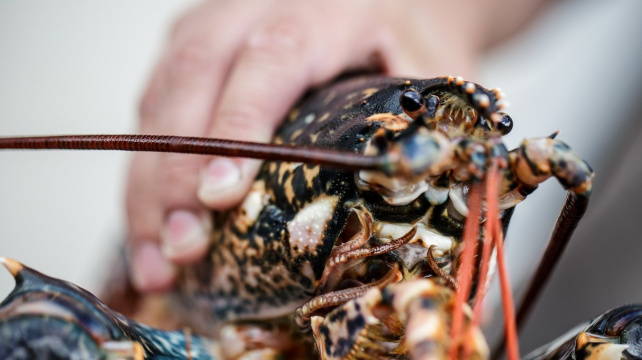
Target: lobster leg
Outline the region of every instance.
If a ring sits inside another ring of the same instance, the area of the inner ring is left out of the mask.
[[[451,311],[454,304],[454,292],[448,287],[429,279],[419,279],[414,281],[392,284],[381,289],[374,287],[361,297],[354,299],[335,309],[324,317],[318,316],[312,317],[312,327],[318,349],[322,359],[388,358],[392,359],[405,356],[414,359],[446,359],[450,343],[448,337]],[[471,345],[471,359],[484,359],[488,357],[488,348],[479,329],[468,327],[464,333],[463,339],[457,339],[458,343],[467,343]],[[468,307],[467,315],[471,315]]]
[[[576,154],[563,142],[553,138],[556,134],[549,137],[524,140],[520,147],[509,154],[509,161],[519,182],[528,186],[535,187],[553,175],[565,188],[574,193],[586,196],[590,195],[593,175],[593,171],[589,165]]]
[[[578,224],[587,208],[592,185],[593,171],[589,165],[575,154],[566,144],[554,138],[555,134],[550,137],[525,140],[519,148],[509,154],[509,159],[513,173],[520,183],[527,187],[535,188],[540,183],[553,175],[569,192],[565,203],[557,221],[543,257],[528,287],[525,298],[518,308],[517,319],[518,326],[522,325],[540,291],[548,279]]]
[[[270,324],[262,323],[250,323],[231,323],[223,326],[219,333],[218,352],[222,359],[233,359],[237,360],[250,359],[262,359],[269,360],[310,358],[312,355],[312,347],[305,343],[292,332],[289,324],[283,323]]]
[[[522,200],[542,182],[553,176],[568,190],[567,198],[559,215],[543,256],[529,283],[524,297],[517,309],[516,321],[518,329],[523,325],[538,296],[554,269],[579,222],[587,209],[592,185],[593,171],[589,165],[572,151],[566,144],[554,138],[556,133],[549,137],[524,140],[520,147],[509,153],[509,164],[512,171],[506,173],[503,189],[513,189],[500,194],[500,202],[505,208],[509,203],[513,204]],[[503,348],[505,339],[497,348]],[[502,352],[498,351],[494,353],[497,356]]]

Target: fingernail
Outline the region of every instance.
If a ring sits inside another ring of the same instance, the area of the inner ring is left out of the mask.
[[[132,269],[132,280],[135,287],[142,291],[149,292],[165,290],[169,288],[174,282],[176,272],[174,266],[164,258],[157,244],[149,241],[140,244],[133,249],[131,269]]]
[[[227,158],[218,158],[211,161],[202,172],[200,185],[198,190],[200,198],[215,198],[222,192],[238,184],[241,179],[241,171],[237,163]]]
[[[211,226],[208,220],[200,218],[190,211],[182,210],[175,210],[169,214],[163,231],[161,235],[162,243],[162,251],[166,258],[172,261],[181,262],[186,262],[199,257],[204,251],[207,246]]]

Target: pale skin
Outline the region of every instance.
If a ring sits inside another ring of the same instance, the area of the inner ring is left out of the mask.
[[[178,19],[148,84],[140,105],[140,133],[151,134],[199,136],[261,142],[268,142],[287,112],[308,88],[320,85],[349,70],[370,70],[400,77],[425,78],[448,75],[460,75],[474,81],[474,67],[480,53],[489,46],[514,33],[532,17],[545,0],[514,1],[506,0],[471,1],[467,0],[438,1],[342,0],[307,1],[291,0],[245,0],[241,1],[207,1],[199,4]],[[174,285],[176,266],[198,260],[205,254],[211,226],[209,211],[227,209],[239,203],[249,189],[259,169],[260,161],[167,154],[139,153],[134,156],[129,176],[127,199],[132,276],[135,287],[144,292],[165,290]]]

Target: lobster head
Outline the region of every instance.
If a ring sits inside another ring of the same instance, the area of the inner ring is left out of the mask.
[[[387,122],[394,125],[380,127],[368,142],[364,151],[367,156],[387,156],[387,165],[383,171],[360,171],[357,182],[360,189],[370,189],[380,193],[387,203],[394,205],[407,204],[432,188],[457,187],[469,182],[482,179],[491,162],[497,162],[505,167],[508,161],[506,149],[501,140],[502,136],[507,134],[513,129],[513,120],[506,114],[499,111],[505,106],[501,101],[502,94],[499,89],[489,90],[471,82],[466,82],[462,79],[449,77],[436,84],[429,84],[422,89],[406,88],[399,97],[400,117],[406,121]]]

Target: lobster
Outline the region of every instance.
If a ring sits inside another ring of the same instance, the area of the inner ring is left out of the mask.
[[[50,352],[53,356],[117,356],[139,358],[207,358],[215,353],[222,358],[304,356],[338,359],[366,357],[454,358],[459,357],[488,358],[488,349],[477,327],[481,300],[487,284],[491,258],[496,257],[504,278],[502,242],[513,208],[547,178],[555,176],[570,193],[547,250],[516,318],[521,324],[588,204],[593,174],[591,168],[555,136],[526,140],[517,150],[507,151],[500,138],[512,129],[512,119],[501,111],[501,93],[455,77],[415,80],[366,77],[338,83],[308,96],[292,114],[274,139],[274,145],[167,136],[74,136],[0,139],[0,148],[69,148],[180,152],[268,159],[245,202],[230,212],[213,214],[218,225],[212,235],[210,255],[198,265],[186,267],[172,303],[186,325],[195,331],[164,332],[146,327],[106,308],[96,297],[71,284],[45,276],[11,259],[2,260],[16,278],[17,286],[0,307],[0,330],[7,340],[0,354],[18,357],[31,352]],[[605,353],[636,354],[635,338],[622,333],[621,322],[636,324],[638,312],[622,310],[608,313],[579,333],[571,350],[544,350],[534,359],[561,353],[587,359]],[[509,290],[505,288],[510,357],[518,356],[511,323]]]

